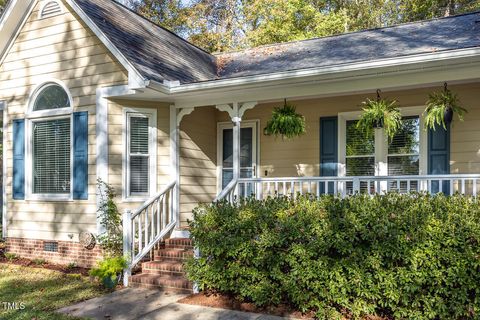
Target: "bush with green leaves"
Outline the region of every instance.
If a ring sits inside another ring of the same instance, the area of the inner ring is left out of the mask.
[[[318,318],[332,319],[340,317],[340,312],[347,313],[357,319],[368,314],[383,315],[399,319],[478,319],[480,315],[480,208],[478,200],[458,195],[453,196],[418,194],[403,195],[392,193],[381,196],[356,195],[343,199],[327,196],[317,199],[301,196],[296,203],[286,198],[271,198],[261,201],[250,198],[233,205],[223,201],[209,205],[202,205],[194,210],[194,220],[190,221],[191,235],[201,253],[201,258],[190,260],[187,265],[188,276],[204,290],[214,290],[233,295],[245,301],[250,301],[260,306],[287,303],[302,311],[315,311]]]
[[[105,287],[109,289],[113,289],[116,285],[122,272],[127,266],[127,262],[125,258],[121,256],[116,256],[114,257],[108,257],[99,262],[97,266],[91,269],[89,273],[92,276],[97,278]]]
[[[122,216],[115,202],[116,193],[114,188],[100,179],[97,179],[97,188],[99,192],[100,200],[99,212],[100,218],[100,223],[104,232],[97,237],[99,244],[107,256],[122,256],[123,252],[123,241],[122,220]]]

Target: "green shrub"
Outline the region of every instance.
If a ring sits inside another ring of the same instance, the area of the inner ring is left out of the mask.
[[[104,259],[98,263],[97,267],[91,269],[89,273],[92,276],[97,278],[106,288],[111,289],[115,287],[118,282],[119,277],[124,269],[128,266],[125,258],[116,256],[118,257],[108,257]]]
[[[13,253],[6,252],[5,255],[4,253],[6,259],[10,261],[13,261],[18,259],[20,257],[17,254]]]
[[[42,258],[37,258],[33,259],[34,264],[38,265],[42,265],[46,263],[46,260]]]
[[[478,319],[480,315],[480,212],[478,200],[457,195],[450,197],[440,195],[432,196],[424,194],[401,195],[393,193],[382,196],[357,195],[343,199],[326,196],[316,200],[302,197],[295,203],[286,198],[269,199],[262,201],[247,199],[236,205],[221,202],[211,205],[202,205],[194,210],[194,220],[190,222],[191,234],[201,253],[201,258],[188,261],[187,270],[190,279],[196,281],[202,290],[211,289],[231,294],[261,306],[281,303],[288,303],[302,311],[314,310],[319,318],[331,319],[339,317],[339,311],[347,312],[357,319],[368,314],[382,314],[400,319]]]

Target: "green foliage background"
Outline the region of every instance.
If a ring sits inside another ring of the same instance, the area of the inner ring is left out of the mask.
[[[172,0],[123,0],[132,8],[146,17],[179,34],[208,51],[225,51],[280,42],[299,40],[391,25],[401,23],[421,20],[480,10],[480,0]]]
[[[478,319],[480,315],[480,209],[478,201],[469,197],[418,194],[402,195],[393,193],[383,196],[358,195],[342,199],[326,196],[314,201],[305,196],[294,203],[286,198],[269,199],[262,201],[247,199],[234,206],[224,202],[201,206],[194,211],[194,219],[190,224],[192,237],[201,254],[200,258],[189,261],[187,269],[190,279],[197,281],[202,290],[210,289],[228,293],[261,306],[282,303],[288,303],[303,311],[314,310],[320,319],[335,319],[340,317],[340,311],[350,313],[356,320],[367,314],[376,314],[399,319]]]

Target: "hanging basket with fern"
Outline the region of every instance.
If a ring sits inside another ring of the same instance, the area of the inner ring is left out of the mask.
[[[431,93],[427,102],[426,103],[426,108],[424,114],[424,121],[426,129],[431,129],[435,130],[437,126],[442,126],[445,130],[452,120],[455,113],[460,121],[464,121],[464,115],[468,111],[460,105],[458,95],[449,90],[445,82],[443,91]]]
[[[282,136],[283,139],[291,139],[302,135],[306,133],[306,127],[305,120],[304,116],[297,113],[296,111],[296,107],[287,103],[285,99],[285,102],[283,106],[274,108],[272,114],[272,118],[268,121],[264,130],[264,134],[267,135]]]
[[[363,111],[357,124],[357,128],[365,132],[366,136],[371,136],[373,130],[376,129],[383,128],[388,139],[392,140],[395,135],[402,124],[402,117],[397,102],[394,100],[381,99],[379,89],[377,92],[377,99],[375,100],[368,99],[362,103],[363,107]]]

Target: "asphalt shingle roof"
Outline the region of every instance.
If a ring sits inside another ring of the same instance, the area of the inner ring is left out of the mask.
[[[111,0],[74,0],[81,8],[140,73],[147,79],[162,82],[166,80],[186,83],[210,80],[216,77],[217,72],[215,57],[191,44],[165,29],[147,20],[123,6]]]
[[[350,63],[375,60],[467,48],[480,47],[480,12],[384,28],[344,34],[336,36],[315,39],[260,47],[237,52],[218,55],[219,61],[223,61],[223,68],[219,75],[223,78],[229,78],[256,75],[284,71],[346,64]]]
[[[178,81],[182,83],[191,83],[273,73],[277,72],[330,66],[367,61],[467,48],[480,47],[480,12],[389,27],[308,40],[264,46],[235,52],[212,55],[198,48],[167,30],[145,19],[121,5],[111,0],[75,0],[82,9],[145,78],[162,82],[163,80]]]

